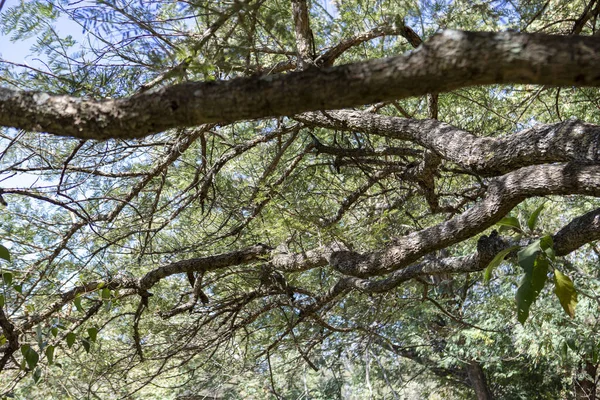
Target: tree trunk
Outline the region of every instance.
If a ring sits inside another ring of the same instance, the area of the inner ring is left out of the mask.
[[[469,381],[475,392],[478,400],[492,400],[493,398],[486,381],[485,375],[481,366],[478,362],[472,361],[466,368],[468,376]]]

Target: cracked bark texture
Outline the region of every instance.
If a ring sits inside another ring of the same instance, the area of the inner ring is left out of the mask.
[[[248,119],[290,115],[307,111],[333,109],[399,99],[435,92],[439,93],[475,85],[522,83],[561,86],[585,86],[600,87],[600,45],[597,39],[577,36],[565,37],[537,34],[464,32],[448,30],[434,36],[412,53],[395,57],[356,63],[321,70],[316,68],[294,73],[211,82],[190,82],[145,92],[128,98],[109,100],[91,100],[63,95],[21,91],[4,87],[0,89],[0,125],[86,139],[137,138],[176,127],[186,127],[207,123],[225,123]]]

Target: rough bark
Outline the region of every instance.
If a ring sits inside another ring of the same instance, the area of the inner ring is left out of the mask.
[[[420,120],[400,118],[357,111],[339,110],[326,112],[314,112],[297,115],[296,119],[309,125],[345,131],[358,131],[413,142],[436,153],[444,159],[455,163],[482,176],[489,177],[504,174],[522,167],[545,163],[574,161],[584,163],[594,163],[600,161],[600,127],[575,120],[569,120],[551,125],[541,125],[506,136],[496,138],[478,137],[472,133],[436,120]]]
[[[309,25],[309,17],[308,8],[306,0],[292,0],[292,12],[295,28],[296,44],[298,56],[297,69],[304,70],[313,64],[314,52],[314,41],[312,32]]]
[[[471,361],[466,367],[467,372],[470,383],[474,390],[478,400],[492,400],[493,398],[486,381],[486,378],[483,370],[480,364],[475,361]]]
[[[314,110],[334,109],[398,99],[435,92],[444,92],[468,86],[504,83],[524,83],[562,86],[600,86],[600,42],[595,38],[575,36],[566,37],[535,34],[465,32],[448,30],[434,36],[412,53],[390,58],[369,61],[320,70],[316,68],[290,74],[245,78],[221,82],[191,82],[142,93],[124,99],[93,100],[35,92],[27,92],[6,88],[0,88],[0,125],[88,139],[129,138],[141,137],[175,127],[184,127],[213,122],[222,123],[248,119],[289,115]]]
[[[385,274],[396,270],[414,262],[424,255],[467,239],[490,227],[501,219],[514,207],[526,198],[552,194],[584,194],[596,196],[600,195],[600,166],[583,166],[568,164],[526,167],[522,168],[491,181],[488,186],[488,191],[484,199],[463,213],[445,222],[410,234],[397,239],[395,245],[381,251],[362,255],[351,252],[335,252],[330,262],[334,268],[346,275],[361,277]]]

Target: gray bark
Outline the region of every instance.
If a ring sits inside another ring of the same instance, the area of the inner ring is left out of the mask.
[[[419,120],[386,116],[357,111],[340,110],[327,112],[314,112],[295,115],[296,119],[309,125],[345,131],[359,131],[367,133],[415,143],[436,153],[444,159],[455,163],[482,176],[488,177],[501,175],[525,166],[557,162],[575,161],[585,163],[594,163],[600,161],[600,127],[575,120],[570,120],[550,125],[541,125],[506,136],[495,138],[476,136],[472,133],[436,120]]]
[[[508,83],[523,83],[562,86],[600,86],[600,42],[596,38],[575,36],[566,37],[535,34],[465,32],[448,30],[436,35],[413,52],[396,57],[368,61],[325,69],[312,68],[305,71],[279,75],[243,78],[220,82],[190,82],[138,94],[128,98],[104,100],[91,100],[62,95],[21,91],[9,88],[0,88],[0,125],[4,126],[88,139],[131,138],[141,137],[175,127],[195,126],[204,123],[225,123],[248,119],[291,115],[307,111],[335,109],[398,99],[435,92],[445,92],[467,86]]]
[[[303,70],[314,64],[312,63],[314,56],[313,52],[314,48],[313,35],[309,23],[309,17],[308,8],[306,0],[292,0],[292,14],[294,19],[296,40],[296,44],[298,55],[297,69]]]

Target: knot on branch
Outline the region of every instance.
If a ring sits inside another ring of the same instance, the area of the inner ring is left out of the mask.
[[[480,265],[488,265],[498,252],[499,252],[509,246],[499,235],[497,231],[493,230],[489,236],[485,235],[481,236],[478,240],[477,245],[477,249]]]
[[[342,250],[338,251],[333,251],[329,259],[329,262],[331,266],[342,274],[358,277],[367,277],[370,270],[373,270],[373,261],[368,255],[364,255],[350,250]]]

